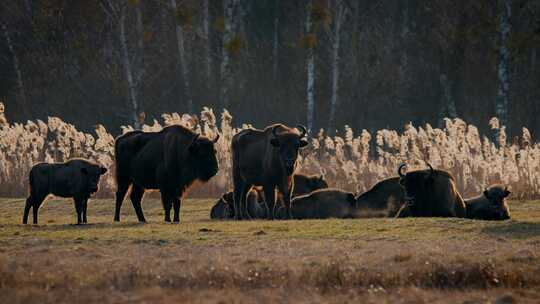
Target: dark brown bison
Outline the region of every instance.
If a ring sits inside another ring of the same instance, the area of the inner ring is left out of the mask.
[[[421,170],[410,172],[403,174],[401,169],[406,165],[401,165],[398,170],[400,178],[399,183],[403,186],[405,194],[405,202],[396,216],[399,217],[466,217],[466,204],[457,190],[454,179],[450,173],[440,170],[435,170],[428,164],[429,170]]]
[[[512,193],[507,188],[500,185],[494,185],[485,189],[481,195],[471,198],[465,200],[467,210],[466,211],[466,217],[472,219],[495,220],[505,220],[510,219],[509,209],[506,203],[506,198]]]
[[[219,134],[213,141],[182,126],[176,125],[167,127],[158,132],[149,132],[135,131],[127,133],[117,138],[115,144],[116,177],[117,183],[115,221],[120,221],[120,210],[126,193],[131,185],[131,192],[130,197],[139,221],[146,222],[140,202],[146,189],[158,189],[161,193],[162,202],[165,212],[165,221],[170,222],[170,214],[171,206],[174,207],[174,222],[180,222],[180,214],[181,198],[186,189],[196,180],[205,182],[212,178],[218,171],[218,164],[214,145],[219,138]]]
[[[309,194],[303,195],[296,197],[292,200],[291,207],[292,219],[315,219],[338,218],[352,218],[355,214],[355,205],[356,201],[353,193],[343,191],[336,189],[323,189],[314,191]],[[277,218],[284,219],[289,218],[285,208],[280,208],[277,214]]]
[[[404,202],[404,192],[402,187],[399,182],[400,177],[393,177],[381,181],[376,184],[370,189],[357,197],[356,202],[357,212],[356,217],[394,217],[397,213]]]
[[[107,169],[84,159],[73,159],[63,163],[40,163],[33,166],[29,174],[29,178],[30,194],[26,201],[23,217],[23,224],[27,224],[29,212],[31,207],[33,208],[33,223],[38,224],[38,209],[49,194],[65,198],[70,197],[74,198],[74,203],[77,215],[77,224],[87,223],[87,201],[92,194],[98,191],[98,186],[101,175],[106,173]]]
[[[297,129],[287,127],[281,124],[277,124],[268,127],[263,130],[247,129],[236,134],[232,139],[232,153],[234,193],[234,207],[236,219],[245,219],[249,217],[245,201],[246,196],[252,186],[263,186],[266,202],[269,212],[268,217],[273,219],[275,202],[275,192],[276,186],[282,194],[286,210],[290,215],[290,201],[294,186],[292,176],[296,168],[296,162],[299,149],[309,145],[304,138],[306,134],[306,128],[298,125]]]

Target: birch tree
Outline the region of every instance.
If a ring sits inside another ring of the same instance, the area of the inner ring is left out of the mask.
[[[272,59],[273,61],[273,77],[274,81],[277,80],[278,65],[279,37],[279,8],[280,2],[279,0],[275,0],[274,18],[273,41]]]
[[[233,28],[234,24],[234,13],[238,0],[223,0],[224,14],[224,29],[222,39],[222,49],[221,74],[220,100],[223,107],[228,107],[230,102],[229,98],[229,91],[232,85],[231,59],[230,48],[230,44],[233,38],[234,34]]]
[[[498,93],[497,95],[495,112],[500,121],[503,126],[506,126],[508,122],[509,86],[509,55],[508,42],[511,29],[510,19],[511,15],[511,8],[512,0],[498,0],[499,12],[499,53],[498,76]]]
[[[328,125],[327,131],[333,134],[335,129],[335,120],[336,110],[339,105],[339,100],[338,96],[339,92],[339,83],[340,69],[339,65],[340,61],[340,42],[341,28],[344,17],[345,12],[345,8],[342,0],[335,0],[334,7],[333,28],[331,37],[332,47],[332,83],[331,88],[332,88],[330,104],[330,111]]]
[[[2,28],[8,49],[12,56],[13,60],[13,67],[16,74],[18,88],[19,90],[19,96],[22,110],[24,114],[28,117],[28,113],[25,88],[19,62],[18,55],[15,50],[6,25],[2,23]]]
[[[136,130],[141,128],[138,117],[139,107],[137,96],[137,89],[135,80],[133,76],[133,70],[132,65],[130,61],[130,56],[127,41],[127,36],[125,26],[127,13],[125,7],[120,10],[119,31],[119,36],[121,51],[121,56],[122,64],[124,68],[128,85],[128,94],[130,102],[131,108],[131,116],[133,124]]]
[[[202,2],[203,10],[202,8],[203,14],[203,36],[206,42],[205,49],[205,69],[206,75],[207,87],[210,87],[212,71],[211,68],[211,45],[209,29],[209,21],[210,17],[209,12],[209,0],[203,0]]]
[[[307,106],[306,110],[307,120],[307,124],[308,132],[312,132],[314,129],[315,96],[315,56],[314,49],[316,38],[313,29],[312,10],[313,12],[313,0],[309,0],[306,9],[306,22],[305,26],[307,54],[306,58],[307,74],[307,84],[306,88],[307,98]]]
[[[184,31],[183,26],[186,26],[188,24],[184,20],[180,20],[182,14],[186,12],[180,12],[177,6],[176,0],[170,0],[170,4],[175,16],[175,24],[177,43],[177,49],[179,58],[180,66],[182,73],[183,85],[186,99],[187,107],[189,113],[193,113],[193,102],[191,93],[190,82],[190,78],[189,68],[187,63],[185,51],[184,36]]]

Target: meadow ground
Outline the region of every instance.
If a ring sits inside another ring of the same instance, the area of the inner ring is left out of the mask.
[[[92,200],[89,205],[89,224],[76,226],[74,206],[69,200],[51,199],[40,209],[40,224],[23,226],[21,222],[24,199],[0,199],[0,303],[98,302],[102,303],[143,302],[194,302],[239,303],[290,302],[433,303],[540,303],[540,201],[511,202],[513,220],[502,222],[477,221],[460,219],[390,219],[218,222],[209,220],[209,211],[214,200],[189,199],[182,205],[182,224],[164,224],[160,200],[147,198],[143,204],[149,224],[138,224],[129,201],[124,202],[122,223],[113,223],[114,200]]]

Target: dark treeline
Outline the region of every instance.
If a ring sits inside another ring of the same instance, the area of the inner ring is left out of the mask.
[[[439,124],[443,117],[460,117],[485,129],[490,117],[499,116],[512,133],[520,132],[521,126],[527,126],[535,133],[540,132],[540,59],[540,0],[423,0],[356,0],[74,0],[17,0],[0,3],[0,99],[5,103],[8,120],[15,121],[58,116],[88,131],[96,123],[102,123],[117,134],[121,125],[138,123],[144,111],[147,124],[164,112],[196,112],[206,105],[218,111],[225,107],[234,115],[236,124],[248,122],[260,127],[272,122],[303,123],[314,129],[341,128],[345,123],[356,129],[400,128],[406,122]]]

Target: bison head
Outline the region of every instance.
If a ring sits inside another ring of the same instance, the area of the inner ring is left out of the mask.
[[[214,146],[219,139],[219,134],[217,134],[216,138],[212,140],[204,136],[196,135],[188,149],[190,154],[190,162],[194,167],[196,172],[197,178],[204,182],[206,182],[216,175],[219,169],[216,154],[217,152]]]
[[[510,219],[509,208],[506,202],[506,198],[512,193],[506,188],[499,185],[495,185],[485,189],[483,194],[487,201],[485,206],[483,206],[482,211],[482,218],[489,220],[503,220]]]
[[[328,184],[324,178],[324,177],[322,174],[318,176],[314,176],[313,178],[309,179],[309,182],[310,192],[320,189],[324,189],[329,187]]]
[[[288,175],[292,175],[295,169],[299,149],[307,146],[308,144],[307,140],[304,138],[307,132],[305,127],[301,125],[298,125],[297,128],[300,132],[300,134],[289,130],[282,132],[278,134],[276,129],[280,126],[275,126],[272,130],[273,137],[270,141],[271,145],[279,150],[279,158],[285,170]]]
[[[99,183],[100,177],[107,172],[106,168],[96,165],[89,165],[91,166],[82,167],[81,170],[82,182],[83,192],[91,193],[92,194],[97,192]]]
[[[406,203],[414,209],[414,206],[418,204],[422,204],[429,201],[430,197],[429,197],[432,192],[434,183],[434,171],[430,164],[428,164],[430,170],[425,170],[415,171],[404,174],[402,171],[406,164],[402,164],[398,169],[399,179],[399,183],[403,189],[405,193],[404,199]]]

